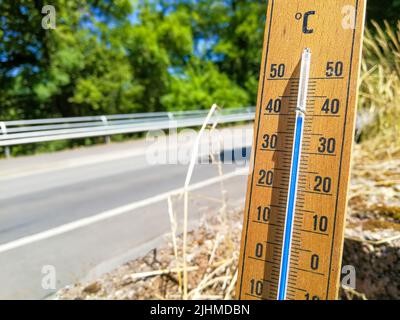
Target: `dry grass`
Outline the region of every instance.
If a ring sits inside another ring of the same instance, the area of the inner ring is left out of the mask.
[[[360,121],[363,128],[362,136],[363,140],[369,140],[390,141],[390,144],[400,146],[400,139],[398,139],[400,131],[400,27],[400,20],[396,28],[391,27],[386,21],[382,27],[374,21],[372,30],[366,30],[364,45],[359,103],[360,115]]]

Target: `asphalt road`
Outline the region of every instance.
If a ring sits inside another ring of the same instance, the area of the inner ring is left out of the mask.
[[[170,229],[167,208],[167,199],[171,192],[175,193],[183,187],[188,166],[184,164],[149,164],[146,154],[149,145],[144,141],[134,141],[49,154],[0,161],[0,284],[0,299],[41,299],[52,296],[59,288],[77,281],[91,279],[115,267],[128,260],[142,255],[163,242]],[[224,177],[218,177],[217,165],[207,164],[196,165],[191,183],[190,204],[191,226],[195,227],[203,212],[217,209],[218,202],[209,201],[207,197],[221,198],[219,179],[224,179],[230,207],[238,208],[244,205],[247,176],[246,163],[223,165]],[[49,267],[55,271],[56,288],[50,288],[47,281]],[[191,147],[190,140],[183,148],[190,157]],[[175,208],[178,213],[182,207],[181,201],[175,200]]]

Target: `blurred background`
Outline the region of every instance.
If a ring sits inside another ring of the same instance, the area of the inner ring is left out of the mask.
[[[28,119],[83,116],[144,112],[187,110],[208,108],[215,102],[226,108],[254,106],[256,102],[265,17],[265,1],[137,1],[133,0],[99,1],[93,0],[77,1],[55,0],[51,2],[56,11],[56,28],[47,30],[41,27],[43,18],[42,9],[46,3],[42,1],[1,1],[0,38],[0,117],[1,121]],[[360,105],[360,109],[368,111],[362,118],[370,127],[362,137],[375,136],[379,132],[398,129],[399,123],[395,106],[399,105],[399,46],[399,24],[400,0],[368,0],[368,29],[365,43]],[[61,149],[78,145],[95,143],[95,138],[12,147],[13,155]]]
[[[158,112],[203,111],[190,126],[200,126],[212,103],[216,103],[229,112],[256,105],[266,8],[266,1],[233,0],[151,1],[119,0],[52,0],[48,3],[37,0],[4,1],[0,2],[0,145],[11,127],[16,137],[25,131],[37,138],[37,127],[74,130],[75,126],[94,127],[88,120],[55,124],[46,121],[25,123],[30,119],[46,119]],[[187,165],[150,165],[145,157],[147,146],[139,132],[119,132],[108,137],[106,141],[120,143],[104,144],[104,136],[82,135],[75,139],[52,139],[35,143],[17,143],[8,148],[0,146],[0,157],[12,156],[0,162],[0,298],[26,299],[56,297],[63,299],[182,299],[182,281],[179,269],[182,264],[182,196],[176,196],[184,186]],[[400,0],[369,0],[361,71],[357,127],[343,262],[357,269],[357,288],[342,288],[342,299],[400,299]],[[235,175],[240,168],[211,161],[213,165],[195,167],[190,194],[190,222],[195,219],[197,228],[190,228],[187,247],[190,276],[186,284],[192,299],[232,299],[234,295],[247,175],[247,170]],[[239,114],[238,132],[252,129],[248,110]],[[144,119],[110,119],[116,125],[141,125]],[[109,118],[99,117],[92,120],[105,127]],[[169,119],[170,114],[164,113],[159,122]]]

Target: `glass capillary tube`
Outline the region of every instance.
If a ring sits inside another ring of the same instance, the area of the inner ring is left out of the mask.
[[[307,47],[303,52],[302,56],[300,73],[298,97],[296,111],[296,125],[295,125],[291,164],[288,195],[286,211],[285,224],[282,251],[280,271],[277,300],[286,300],[291,251],[293,230],[297,193],[298,186],[299,170],[301,157],[305,115],[306,115],[308,88],[311,62],[311,51]]]

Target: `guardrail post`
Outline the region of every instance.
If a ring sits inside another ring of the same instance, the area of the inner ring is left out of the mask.
[[[108,121],[106,116],[101,116],[101,120],[105,126],[108,126]],[[108,144],[111,142],[110,136],[105,136],[105,143]]]
[[[168,112],[168,117],[170,121],[174,120],[174,114],[172,112]]]
[[[4,122],[0,122],[0,128],[1,132],[3,135],[7,135],[7,131],[6,124]],[[10,158],[11,154],[10,146],[5,146],[4,149],[4,153],[6,158]]]

